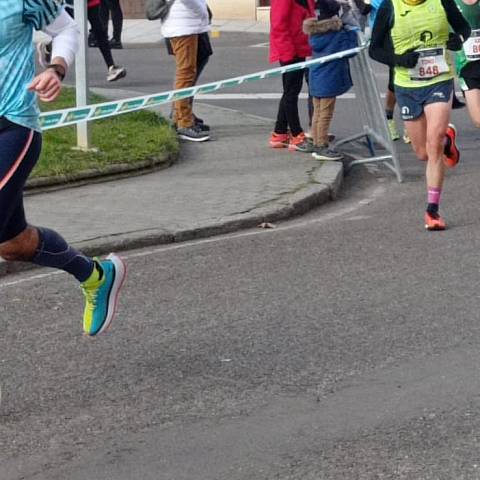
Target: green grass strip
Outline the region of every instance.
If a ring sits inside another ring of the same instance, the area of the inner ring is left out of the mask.
[[[178,142],[175,132],[166,121],[153,112],[142,110],[88,123],[91,131],[91,143],[94,150],[86,152],[73,149],[76,145],[76,128],[72,126],[45,131],[43,135],[43,148],[39,162],[32,173],[32,177],[46,177],[60,175],[74,175],[86,170],[94,169],[103,170],[114,164],[133,164],[149,160],[161,158],[168,154],[177,153],[179,148]],[[47,111],[75,107],[75,90],[70,88],[65,88],[58,100],[50,104],[41,104],[42,111]],[[105,98],[91,94],[90,103],[99,103],[106,102]],[[104,113],[100,108],[95,114]]]

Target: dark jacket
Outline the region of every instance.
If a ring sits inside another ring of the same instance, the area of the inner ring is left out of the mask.
[[[270,21],[271,26],[270,33],[270,62],[289,62],[296,58],[303,58],[311,55],[311,50],[308,43],[308,38],[302,30],[302,26],[305,19],[315,16],[314,5],[314,0],[272,0],[271,4]]]
[[[333,17],[325,20],[309,19],[304,22],[304,31],[310,36],[309,41],[313,51],[313,57],[317,58],[354,48],[358,46],[357,33],[351,30],[349,31],[343,28],[342,22],[337,15]],[[309,79],[310,94],[315,97],[320,98],[336,97],[348,91],[353,85],[350,73],[349,62],[347,57],[321,64],[310,66]]]

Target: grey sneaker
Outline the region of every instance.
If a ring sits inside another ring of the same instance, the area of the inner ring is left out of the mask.
[[[304,153],[311,153],[312,151],[313,145],[312,141],[306,138],[304,140],[298,143],[295,143],[291,141],[290,142],[288,147],[289,151],[296,151]]]
[[[182,128],[177,128],[177,133],[180,138],[188,141],[197,142],[202,142],[207,141],[211,138],[208,133],[203,131],[197,126]]]
[[[111,82],[122,78],[126,76],[126,69],[123,67],[113,65],[109,67],[107,77],[107,81]]]
[[[313,140],[308,139],[306,142],[301,144],[301,149],[298,149],[298,151],[300,151],[304,153],[311,153],[315,152],[318,148],[319,147],[315,147],[312,141]]]
[[[343,155],[334,149],[326,145],[315,147],[315,151],[312,153],[312,157],[318,160],[336,161],[342,159]]]

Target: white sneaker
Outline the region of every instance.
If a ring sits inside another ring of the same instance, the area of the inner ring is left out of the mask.
[[[107,77],[107,81],[111,82],[122,78],[126,76],[126,70],[124,67],[118,66],[112,65],[114,66],[109,67]]]

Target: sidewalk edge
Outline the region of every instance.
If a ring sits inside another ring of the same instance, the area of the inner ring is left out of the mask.
[[[272,223],[302,215],[314,208],[336,199],[343,184],[344,169],[341,162],[325,162],[312,173],[312,182],[296,192],[283,196],[267,205],[255,209],[243,214],[239,214],[223,218],[217,221],[211,221],[197,224],[185,229],[170,231],[163,229],[157,229],[113,235],[82,242],[73,243],[72,245],[89,255],[101,256],[113,251],[118,252],[140,248],[170,244],[232,233],[240,230],[257,227],[264,222]],[[0,277],[10,274],[37,268],[34,264],[16,262],[0,262]]]

